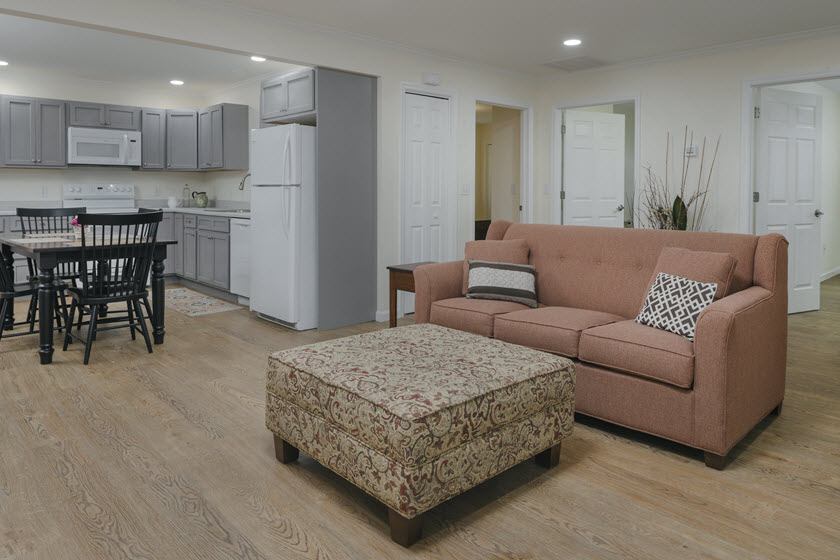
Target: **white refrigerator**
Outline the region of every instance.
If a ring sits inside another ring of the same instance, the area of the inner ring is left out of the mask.
[[[251,211],[250,308],[263,318],[297,330],[313,329],[318,327],[317,278],[317,229],[315,127],[292,124],[251,130],[250,166],[252,191]]]

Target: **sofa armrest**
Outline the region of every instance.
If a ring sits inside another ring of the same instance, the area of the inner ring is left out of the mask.
[[[463,277],[464,264],[462,260],[420,266],[414,270],[415,290],[415,324],[429,323],[431,305],[435,301],[457,297],[461,296]]]
[[[774,283],[775,292],[760,286],[754,286],[714,302],[703,311],[698,319],[695,337],[694,425],[695,446],[723,456],[784,398],[787,339],[787,298],[785,277]],[[783,264],[786,275],[786,243]]]

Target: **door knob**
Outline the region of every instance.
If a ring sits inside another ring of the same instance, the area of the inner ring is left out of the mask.
[[[818,218],[822,216],[825,213],[818,209],[816,209],[814,215]]]
[[[621,204],[616,208],[616,212],[619,212],[624,210],[624,205]]]

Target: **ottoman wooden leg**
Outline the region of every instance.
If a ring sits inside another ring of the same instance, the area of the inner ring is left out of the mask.
[[[278,461],[285,464],[293,462],[298,459],[299,454],[299,450],[275,434],[274,437],[275,453]]]
[[[540,466],[544,468],[549,469],[555,466],[559,463],[560,452],[562,443],[557,443],[557,444],[535,455],[535,462]]]
[[[422,534],[422,515],[409,519],[392,509],[388,507],[390,529],[391,537],[393,541],[404,547],[408,548],[421,538]]]
[[[706,467],[708,467],[717,470],[723,470],[726,465],[727,461],[727,455],[719,455],[709,452],[704,452],[704,460]]]

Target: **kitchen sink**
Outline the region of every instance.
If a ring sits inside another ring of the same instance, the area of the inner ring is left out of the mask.
[[[229,213],[242,214],[250,213],[250,209],[237,209],[215,208],[205,208],[201,210],[209,212]]]

